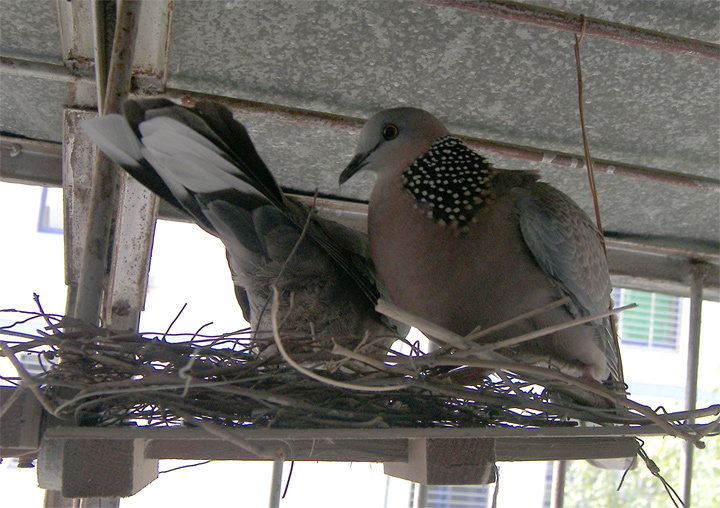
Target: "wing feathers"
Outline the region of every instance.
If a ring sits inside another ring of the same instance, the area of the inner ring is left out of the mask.
[[[139,167],[142,158],[141,149],[141,144],[124,118],[116,114],[111,114],[89,120],[84,123],[84,129],[89,138],[109,157],[122,166]]]

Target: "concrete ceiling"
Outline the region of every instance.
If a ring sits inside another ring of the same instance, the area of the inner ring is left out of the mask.
[[[167,70],[167,87],[363,118],[389,106],[412,105],[430,110],[458,134],[562,152],[583,153],[578,117],[576,72],[571,33],[410,1],[180,1],[175,2]],[[597,158],[717,179],[720,175],[720,65],[716,62],[598,39],[585,38],[581,46],[585,94],[585,114],[591,154]],[[716,255],[720,252],[720,192],[599,173],[596,178],[603,224],[610,235],[648,240]],[[247,125],[259,149],[283,186],[297,191],[366,201],[373,184],[369,174],[338,189],[336,177],[351,157],[357,137],[356,133],[248,116],[238,118]],[[720,4],[715,0],[680,2],[673,0],[636,1],[533,0],[532,4],[715,43],[720,42]],[[65,82],[18,73],[2,72],[0,84],[1,127],[4,134],[56,142],[62,141],[62,108],[70,101]],[[63,59],[56,1],[2,0],[2,57],[63,66]],[[592,208],[585,171],[494,156],[490,158],[500,167],[539,170],[543,178],[569,194],[590,213]]]

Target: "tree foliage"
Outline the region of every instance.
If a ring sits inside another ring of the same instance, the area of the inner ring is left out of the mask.
[[[566,476],[565,497],[565,506],[576,508],[643,508],[674,507],[660,481],[651,475],[641,459],[636,469],[628,472],[620,490],[617,490],[624,471],[606,470],[596,468],[584,461],[574,461],[569,463]],[[692,508],[715,508],[720,497],[720,437],[709,437],[704,440],[707,446],[703,450],[695,449],[694,456],[692,495]],[[644,450],[660,469],[660,473],[677,492],[680,487],[680,474],[682,441],[668,437],[651,437],[645,439]]]

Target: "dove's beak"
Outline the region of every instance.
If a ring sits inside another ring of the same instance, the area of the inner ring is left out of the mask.
[[[362,153],[356,154],[346,168],[342,172],[339,177],[339,184],[342,185],[363,168],[367,163],[367,159],[371,152]]]

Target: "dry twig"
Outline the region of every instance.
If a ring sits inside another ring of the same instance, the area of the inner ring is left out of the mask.
[[[580,420],[602,425],[659,426],[666,432],[698,443],[700,438],[717,432],[718,420],[706,425],[681,425],[688,419],[720,415],[719,405],[691,413],[659,414],[595,383],[587,383],[550,369],[512,362],[493,351],[478,353],[475,358],[459,358],[458,353],[476,346],[472,342],[436,327],[433,331],[441,349],[427,355],[414,348],[410,357],[392,350],[387,353],[371,348],[352,351],[336,345],[331,352],[311,337],[280,337],[275,300],[273,335],[281,354],[270,358],[256,353],[250,331],[216,336],[190,334],[140,334],[73,325],[72,330],[60,326],[61,316],[15,313],[19,322],[27,323],[29,318],[41,320],[52,330],[39,336],[16,336],[7,344],[0,344],[3,354],[19,366],[22,385],[32,390],[51,414],[89,424],[106,426],[141,423],[152,426],[191,423],[232,441],[226,427],[247,426],[294,428],[449,427],[574,427]],[[591,407],[569,399],[545,395],[549,391],[562,391],[565,387],[613,401],[616,408]],[[449,369],[463,366],[480,367],[500,374],[484,376],[471,386],[458,385]],[[15,355],[26,352],[53,360],[43,375],[31,377]],[[284,341],[301,341],[303,348],[293,347],[292,359],[284,347]],[[274,451],[249,450],[266,457]],[[414,325],[412,316],[400,313]]]

